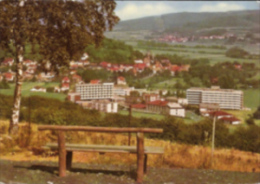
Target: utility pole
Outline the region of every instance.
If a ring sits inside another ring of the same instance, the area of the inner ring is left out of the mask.
[[[132,108],[130,103],[129,108],[129,118],[128,127],[132,126],[131,125],[132,112]],[[130,147],[131,141],[131,134],[129,131],[128,136],[128,144]]]
[[[215,141],[215,133],[216,119],[216,112],[218,111],[215,111],[213,115],[214,115],[213,121],[212,136],[212,143],[211,158],[211,167],[213,164],[214,155]]]

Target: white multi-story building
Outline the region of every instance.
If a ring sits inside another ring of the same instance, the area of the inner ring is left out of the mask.
[[[186,91],[187,98],[188,100],[188,104],[191,104],[198,105],[202,103],[209,104],[219,104],[220,109],[235,109],[239,110],[243,108],[243,91],[238,90],[226,89],[221,89],[218,87],[214,87],[210,88],[191,88]]]
[[[105,99],[112,99],[113,97],[113,90],[114,84],[112,83],[104,83],[102,84],[76,84],[76,93],[79,93],[81,97],[81,100],[88,100]]]

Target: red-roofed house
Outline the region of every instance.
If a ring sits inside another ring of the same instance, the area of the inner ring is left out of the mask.
[[[3,73],[3,76],[6,80],[7,81],[9,82],[14,81],[15,74],[10,72],[5,72],[7,73]]]
[[[65,77],[62,79],[62,83],[70,83],[70,81],[69,77]]]
[[[137,63],[139,64],[135,64],[134,67],[136,71],[140,73],[143,72],[146,67],[146,64],[144,63]]]
[[[111,63],[109,63],[104,61],[100,63],[100,66],[106,69],[106,68],[111,67]]]
[[[210,117],[212,117],[216,116],[217,119],[220,119],[224,117],[227,118],[233,117],[233,115],[223,111],[213,111],[208,113]]]
[[[2,63],[2,65],[7,66],[12,66],[14,62],[14,59],[12,58],[6,58]]]
[[[74,74],[72,77],[72,80],[77,83],[82,81],[82,80],[81,76],[77,75],[78,74]]]
[[[135,109],[146,109],[146,104],[132,104],[131,107]]]
[[[242,69],[242,65],[240,64],[234,64],[235,69],[240,70]]]
[[[61,91],[65,91],[69,90],[69,83],[62,83],[61,88],[60,87]]]
[[[96,80],[98,79],[94,80],[92,80],[91,79],[90,84],[99,84],[100,82],[100,80]]]
[[[120,85],[126,85],[126,81],[124,77],[123,76],[119,76],[118,78],[117,76],[117,84]]]
[[[32,66],[36,65],[36,62],[32,61],[28,59],[26,60],[24,60],[23,63],[25,65],[28,67],[31,65],[34,65]]]
[[[158,72],[162,71],[164,68],[160,62],[159,61],[155,61],[157,62],[152,66],[153,73],[156,74]]]
[[[173,76],[177,73],[176,72],[180,71],[181,67],[177,65],[172,65],[170,68],[171,75]]]
[[[235,117],[223,117],[219,119],[221,120],[225,123],[229,124],[236,125],[241,123],[240,119],[239,119]]]

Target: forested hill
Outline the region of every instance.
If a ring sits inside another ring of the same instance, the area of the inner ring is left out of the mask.
[[[219,12],[211,13],[203,12],[193,13],[189,12],[175,13],[167,14],[159,16],[147,17],[143,18],[124,21],[119,22],[116,26],[114,30],[126,31],[152,30],[151,31],[161,30],[167,31],[173,31],[177,30],[181,28],[189,29],[202,29],[216,27],[245,27],[249,28],[258,27],[260,19],[259,16],[260,15],[259,10],[249,10],[245,11],[241,11]]]

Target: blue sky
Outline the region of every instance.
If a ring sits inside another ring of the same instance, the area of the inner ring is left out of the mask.
[[[116,1],[117,5],[115,13],[119,16],[121,20],[125,20],[139,18],[149,16],[160,15],[169,13],[186,12],[220,12],[240,10],[256,9],[260,10],[260,1],[158,1],[160,0],[154,1],[134,1],[128,0],[130,1]]]

